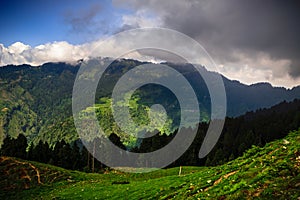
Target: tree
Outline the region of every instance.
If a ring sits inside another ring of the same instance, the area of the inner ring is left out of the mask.
[[[83,169],[83,171],[88,172],[90,172],[90,154],[86,147],[84,146],[82,147],[81,156],[81,161]]]
[[[69,144],[67,144],[63,139],[62,141],[57,143],[54,149],[54,153],[53,155],[54,161],[56,165],[67,169],[72,169],[72,157],[70,156],[72,152],[72,149]]]
[[[71,169],[72,167],[72,160],[70,156],[72,152],[72,150],[69,144],[68,144],[63,140],[61,141],[56,143],[55,148],[54,146],[53,157],[54,164],[60,167],[66,168],[67,169]]]
[[[14,144],[15,143],[13,148],[15,148],[15,154],[14,156],[19,158],[26,159],[27,155],[26,151],[27,145],[27,139],[23,134],[19,134],[18,138],[14,140]]]
[[[25,136],[21,134],[16,138],[18,139],[13,139],[8,136],[4,139],[3,144],[1,148],[1,155],[9,156],[14,157],[23,158],[21,159],[26,159],[27,155],[26,151],[27,145],[27,140]]]
[[[40,140],[38,144],[34,147],[33,146],[32,154],[31,152],[30,154],[31,148],[31,146],[29,150],[29,155],[31,154],[32,158],[31,159],[39,162],[48,163],[52,160],[51,149],[50,150],[49,145],[46,141],[45,143]]]
[[[13,156],[13,149],[12,151],[13,144],[13,140],[9,137],[11,136],[6,136],[4,140],[3,139],[3,143],[1,149],[1,155],[6,156]]]
[[[71,155],[70,155],[72,162],[72,167],[70,167],[74,170],[78,170],[82,169],[81,162],[81,157],[80,150],[76,142],[74,142],[72,146]]]

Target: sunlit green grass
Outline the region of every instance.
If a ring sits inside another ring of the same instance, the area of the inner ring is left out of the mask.
[[[50,183],[36,184],[29,189],[23,189],[1,191],[0,198],[19,199],[172,199],[267,199],[297,199],[300,195],[300,131],[294,131],[285,138],[268,144],[262,148],[254,146],[241,157],[224,165],[213,167],[191,167],[183,166],[181,176],[178,175],[179,168],[165,169],[155,171],[148,173],[125,173],[113,170],[103,174],[87,174],[82,172],[70,171],[48,165],[30,162],[42,171],[46,168],[53,172],[60,172],[61,178]],[[5,177],[10,180],[14,178],[13,173]],[[43,176],[51,176],[50,172],[40,175]],[[52,177],[44,180],[53,180]]]

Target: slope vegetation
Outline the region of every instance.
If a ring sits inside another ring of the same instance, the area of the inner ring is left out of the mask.
[[[82,172],[70,171],[48,165],[5,157],[1,157],[0,171],[1,177],[0,185],[1,183],[0,199],[7,199],[90,199],[169,199],[173,198],[178,199],[269,199],[273,198],[282,199],[296,199],[300,197],[300,129],[289,133],[285,138],[269,143],[262,148],[254,146],[240,157],[223,165],[212,167],[189,167],[183,166],[181,175],[178,175],[179,168],[165,169],[159,170],[149,173],[133,174],[116,171],[108,171],[102,174],[87,174]]]
[[[80,63],[73,65],[65,63],[47,63],[37,67],[26,65],[0,67],[0,147],[5,136],[9,135],[14,138],[21,134],[25,135],[30,143],[37,145],[40,140],[48,142],[50,146],[54,146],[56,142],[63,139],[68,143],[74,142],[78,137],[72,118],[72,94],[73,86]],[[252,111],[262,108],[270,107],[285,100],[290,101],[300,97],[300,86],[290,89],[274,87],[266,83],[261,83],[248,86],[235,81],[229,80],[223,76],[227,99],[227,116],[236,117],[248,111]],[[205,83],[201,76],[197,73],[191,65],[185,64],[178,64],[166,63],[175,69],[185,76],[187,80],[191,82],[199,101],[199,106],[201,113],[201,120],[206,121],[209,119],[211,103],[209,92]],[[101,97],[110,97],[112,90],[119,79],[127,72],[135,67],[144,63],[134,60],[129,60],[122,59],[114,61],[106,71],[106,75],[102,77],[97,90],[96,99],[96,104]],[[151,84],[140,89],[141,99],[140,104],[147,105],[160,104],[169,106],[170,113],[175,117],[178,112],[178,108],[176,99],[169,90]],[[203,67],[200,72],[207,77],[213,76],[215,74],[208,71]],[[88,74],[89,78],[94,79],[95,74]],[[163,76],[159,71],[156,75]]]

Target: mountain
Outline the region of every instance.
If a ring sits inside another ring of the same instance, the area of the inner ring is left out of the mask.
[[[114,170],[107,171],[102,174],[90,174],[82,172],[66,170],[61,168],[45,164],[8,157],[0,157],[0,183],[1,187],[0,194],[0,199],[78,199],[119,199],[121,194],[123,198],[128,199],[231,199],[297,199],[300,195],[300,153],[299,149],[300,135],[300,130],[288,133],[281,133],[287,137],[267,144],[262,148],[254,146],[243,154],[244,155],[223,165],[212,167],[191,167],[183,166],[180,173],[179,167],[167,169],[162,169],[149,173],[141,173],[137,174],[125,173]]]
[[[256,110],[260,108],[267,108],[279,103],[283,101],[291,101],[296,98],[299,99],[300,97],[300,86],[295,87],[291,89],[287,89],[282,87],[274,87],[268,83],[258,83],[250,85],[250,86],[242,84],[236,81],[232,81],[227,79],[228,78],[223,77],[224,83],[226,90],[227,99],[228,103],[228,116],[238,116],[245,112],[252,111]]]
[[[21,133],[25,135],[29,141],[37,144],[39,140],[47,141],[52,146],[56,141],[63,139],[68,142],[75,141],[78,137],[73,123],[72,112],[72,94],[73,84],[81,63],[74,64],[60,63],[47,63],[37,67],[26,65],[15,66],[11,65],[0,68],[0,142],[7,134],[16,137]],[[289,89],[274,87],[267,83],[261,83],[248,86],[228,79],[223,77],[227,98],[227,116],[238,116],[246,112],[253,111],[260,108],[269,107],[283,101],[291,101],[296,98],[300,98],[300,87]],[[200,109],[202,112],[203,120],[208,120],[210,113],[210,102],[209,93],[205,84],[201,76],[195,72],[194,68],[188,64],[162,63],[167,64],[180,72],[189,80],[197,94]],[[129,70],[143,63],[135,60],[121,59],[113,62],[110,67],[106,72],[106,76],[101,79],[101,86],[97,90],[96,100],[98,101],[101,97],[109,97],[114,86],[121,76]],[[170,112],[175,112],[178,107],[176,99],[167,89],[157,86],[151,85],[138,91],[142,100],[138,102],[148,106],[152,103],[160,103],[164,105],[175,105],[174,111],[170,108]],[[209,75],[215,73],[207,71],[203,66],[200,71]],[[156,91],[156,96],[152,95],[151,91]]]

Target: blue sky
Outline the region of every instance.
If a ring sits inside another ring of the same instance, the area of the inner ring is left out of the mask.
[[[104,34],[109,34],[115,30],[120,25],[122,15],[130,12],[127,10],[113,7],[111,1],[107,0],[94,0],[90,1],[74,0],[31,0],[27,1],[17,0],[2,0],[0,3],[0,25],[1,29],[0,34],[0,42],[6,46],[8,46],[16,42],[21,42],[33,46],[55,41],[66,41],[72,44],[79,44],[96,39]],[[98,23],[98,26],[94,26],[94,23]]]

